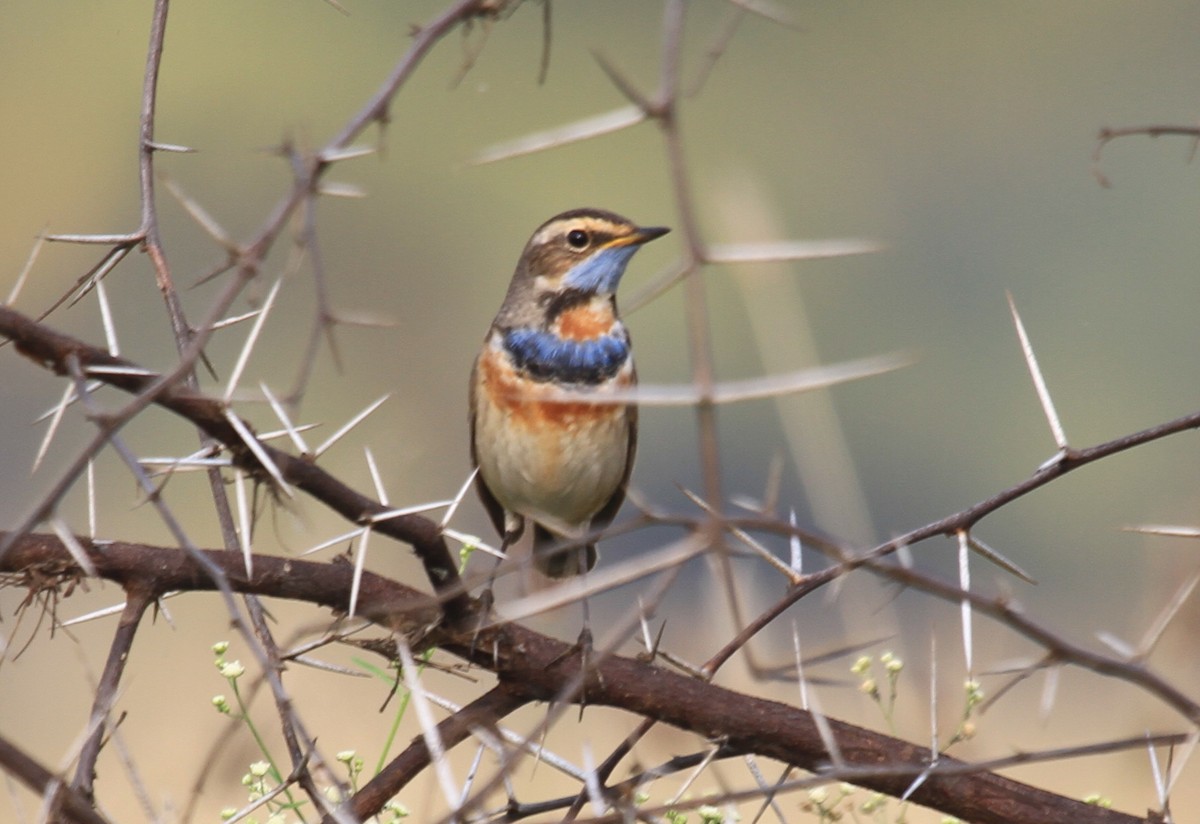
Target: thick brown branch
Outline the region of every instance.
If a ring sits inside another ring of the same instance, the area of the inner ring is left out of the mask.
[[[321,563],[259,555],[254,557],[254,575],[247,576],[241,553],[218,550],[200,550],[200,555],[224,574],[234,592],[292,599],[343,612],[348,610],[353,567],[345,562]],[[218,588],[204,567],[183,550],[115,541],[98,542],[79,535],[78,540],[89,555],[101,577],[119,584],[126,589],[144,589],[152,599],[173,591],[214,591]],[[356,613],[390,630],[405,632],[437,622],[439,605],[429,595],[370,572],[363,571]],[[0,573],[34,573],[34,581],[82,575],[66,548],[55,535],[37,533],[19,537],[0,563]],[[0,540],[9,536],[0,531]]]
[[[668,671],[637,660],[613,656],[601,663],[585,685],[588,704],[619,708],[718,741],[732,754],[756,754],[814,772],[831,769],[831,760],[811,713],[779,702],[753,697]],[[1101,809],[987,772],[941,775],[935,771],[909,798],[915,802],[980,824],[1114,822],[1132,822],[1141,820],[1119,812]],[[441,643],[442,648],[494,670],[511,690],[535,700],[552,700],[578,671],[578,657],[563,658],[567,646],[512,624],[485,632],[474,648],[469,642]],[[826,719],[846,767],[865,771],[854,776],[855,784],[896,797],[903,796],[932,759],[929,749],[832,719]],[[963,769],[963,762],[943,756],[939,763],[950,769]]]
[[[748,696],[633,659],[611,656],[598,663],[586,682],[587,703],[608,706],[657,720],[721,743],[730,754],[757,754],[818,773],[831,767],[831,760],[811,713],[782,703]],[[965,763],[942,756],[938,764],[954,774],[934,772],[910,797],[913,801],[982,824],[1095,822],[1131,824],[1142,819],[1079,802],[987,772],[968,772]],[[445,651],[498,674],[503,694],[488,700],[492,713],[513,703],[555,699],[578,674],[579,659],[566,644],[515,624],[483,629],[476,638],[469,632],[436,629],[427,637]],[[349,565],[318,563],[264,556],[255,558],[253,577],[247,577],[240,554],[209,550],[203,554],[223,570],[234,590],[305,601],[342,610],[346,609],[352,570]],[[854,784],[899,797],[931,762],[928,749],[832,719],[826,719],[841,752],[842,766],[855,770]],[[184,551],[122,543],[97,545],[80,538],[102,577],[127,585],[149,585],[153,592],[214,589],[211,577]],[[360,614],[391,630],[417,635],[436,619],[438,611],[430,597],[378,575],[364,573],[358,606]],[[42,576],[79,574],[69,552],[54,535],[29,535],[18,539],[0,565],[0,572],[40,571]],[[455,716],[467,727],[480,719]],[[397,774],[407,775],[410,766],[396,765]]]

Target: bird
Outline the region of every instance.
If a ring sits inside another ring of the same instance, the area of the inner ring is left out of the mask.
[[[617,309],[616,290],[631,258],[642,245],[668,233],[668,227],[641,227],[616,213],[594,208],[580,208],[558,214],[541,225],[525,245],[503,300],[474,363],[470,383],[470,452],[477,492],[507,552],[532,522],[534,566],[545,576],[558,579],[582,574],[593,568],[598,558],[594,543],[583,544],[581,539],[610,523],[623,503],[637,448],[637,407],[631,404],[602,404],[562,399],[563,391],[598,396],[635,387],[637,380],[630,337]]]

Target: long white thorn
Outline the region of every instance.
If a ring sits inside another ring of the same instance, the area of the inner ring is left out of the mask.
[[[448,506],[454,502],[450,500],[438,500],[440,501],[427,502],[396,509],[391,509],[368,516],[365,521],[372,524],[412,514],[429,511]]]
[[[962,633],[966,667],[968,678],[972,678],[973,668],[973,638],[972,611],[970,602],[965,596],[961,602],[961,611]],[[961,530],[957,533],[958,541],[959,586],[964,593],[970,592],[970,544],[968,534],[965,530]]]
[[[797,534],[793,534],[789,539],[790,561],[790,566],[795,575],[803,576],[803,559],[802,544],[801,540]],[[795,530],[797,523],[796,514],[794,508],[789,508],[789,525]]]
[[[4,305],[12,305],[17,299],[24,286],[46,240],[45,233],[40,233],[37,237],[25,264],[18,276],[15,283],[6,300]]]
[[[1039,707],[1039,715],[1043,723],[1050,718],[1057,695],[1061,668],[1053,665],[1045,670],[1042,694]]]
[[[310,548],[299,553],[299,557],[304,557],[348,540],[353,540],[366,530],[361,526],[350,531],[338,535]]]
[[[1167,797],[1167,791],[1165,779],[1160,766],[1157,754],[1152,743],[1147,742],[1147,749],[1159,805],[1160,809],[1164,807]],[[1148,729],[1146,732],[1148,738],[1150,734]]]
[[[384,506],[389,506],[389,500],[372,451],[369,447],[365,447],[364,451],[370,475],[375,488],[377,497],[380,503]]]
[[[845,762],[827,718],[821,709],[816,690],[809,689],[809,709],[818,732],[830,758],[830,762],[835,770],[839,770],[845,768]]]
[[[101,608],[62,622],[58,625],[64,628],[119,614],[126,608],[126,601],[118,604]],[[158,599],[160,611],[165,606],[162,602],[166,599],[175,597],[183,593],[180,591],[173,591],[164,594]]]
[[[297,450],[302,454],[308,453],[308,448],[298,429],[294,425],[282,404],[278,400],[265,382],[260,382],[260,388],[272,409],[283,425],[288,436]]]
[[[242,439],[244,443],[276,482],[280,490],[290,498],[295,498],[294,494],[282,475],[281,470],[270,457],[259,441],[236,414],[226,407],[224,414],[226,419]]]
[[[251,517],[244,472],[238,471],[235,475],[235,488],[239,522],[238,529],[239,544],[243,555],[245,568],[247,576],[252,576],[252,556]]]
[[[31,469],[31,474],[36,472],[47,454],[51,442],[58,429],[66,409],[75,398],[74,385],[69,383],[65,388],[62,400],[54,409],[49,426],[36,454]]]
[[[369,538],[372,533],[370,529],[364,529],[355,558],[348,612],[348,617],[355,617],[357,602],[361,586],[361,581],[369,544]]]
[[[1030,341],[1015,305],[1012,295],[1006,291],[1008,303],[1028,368],[1037,394],[1059,450],[1064,451],[1069,447],[1063,426],[1054,405],[1038,363]]]
[[[381,406],[384,402],[390,398],[391,394],[389,393],[376,400],[339,429],[315,450],[313,456],[320,456],[368,416]]]
[[[97,513],[96,498],[95,475],[95,459],[87,461],[86,478],[88,510],[88,533],[90,538],[95,539],[97,532]]]
[[[112,315],[111,307],[103,281],[96,281],[96,292],[109,354],[116,356],[121,352]]]
[[[453,810],[458,809],[456,805],[458,794],[443,742],[437,728],[428,697],[420,678],[417,666],[407,642],[401,635],[397,640],[397,646],[400,657],[403,679],[413,698],[412,704],[420,724],[423,738],[447,805]]]
[[[931,654],[930,659],[930,741],[931,763],[936,763],[940,755],[939,729],[938,722],[937,658],[937,651],[936,634],[931,632],[930,639]]]
[[[1182,607],[1187,603],[1200,580],[1200,571],[1196,571],[1179,586],[1172,596],[1159,612],[1138,646],[1137,655],[1140,660],[1149,656]]]
[[[796,664],[797,680],[798,685],[801,709],[805,710],[809,710],[808,683],[804,671],[802,655],[801,641],[797,623],[793,620],[792,624],[793,650]]]
[[[441,522],[441,526],[445,527],[450,521],[468,492],[478,473],[477,466],[468,476],[466,480],[460,487],[451,504],[448,508]]]
[[[621,130],[642,122],[648,117],[641,108],[631,105],[576,121],[559,127],[530,134],[514,140],[494,145],[486,149],[469,162],[473,165],[482,165],[538,152]]]
[[[281,276],[272,287],[260,311],[248,336],[233,370],[223,399],[228,403],[232,397],[272,306],[275,300],[283,281]]]

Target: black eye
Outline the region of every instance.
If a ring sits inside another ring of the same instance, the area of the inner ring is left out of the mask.
[[[577,229],[570,231],[567,235],[567,242],[573,248],[579,250],[586,248],[589,244],[590,238],[587,232],[582,230]]]

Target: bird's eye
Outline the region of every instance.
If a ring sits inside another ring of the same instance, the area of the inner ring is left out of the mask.
[[[573,249],[582,250],[588,246],[590,238],[586,231],[576,229],[570,231],[567,235],[567,242]]]

